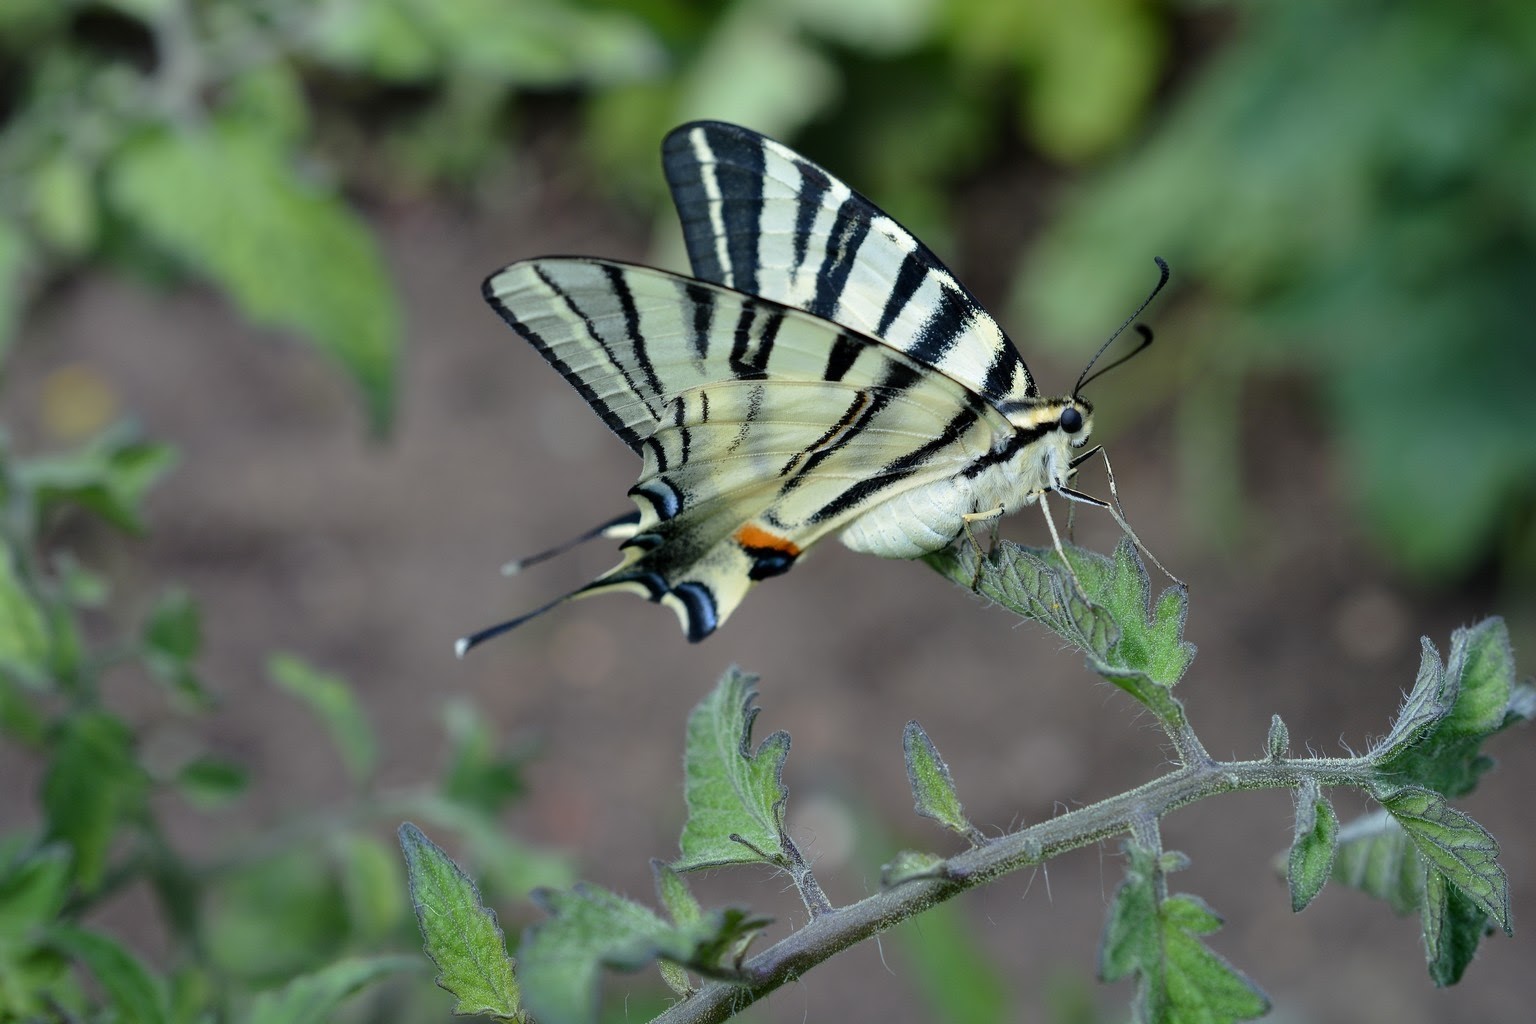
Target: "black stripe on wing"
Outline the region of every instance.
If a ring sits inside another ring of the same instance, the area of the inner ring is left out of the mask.
[[[605,424],[633,450],[640,451],[644,439],[613,411],[603,398],[598,395],[583,376],[572,369],[541,336],[521,320],[515,311],[505,305],[493,287],[493,281],[503,272],[499,271],[482,282],[482,295],[499,316],[516,332],[528,340],[567,382],[571,384]]]
[[[867,198],[807,159],[753,131],[727,123],[700,121],[675,128],[662,143],[663,164],[682,225],[692,268],[697,277],[798,307],[880,340],[966,383],[1001,408],[1039,395],[1018,352],[977,300],[924,244]],[[860,262],[890,268],[886,295],[872,310],[851,312],[844,300],[851,274]],[[985,346],[982,352],[966,351],[956,364],[944,365],[945,358],[961,344]],[[924,287],[934,303],[930,310],[908,308]],[[782,210],[769,216],[769,206],[793,202],[793,216]],[[899,317],[906,321],[899,332],[891,330]],[[967,332],[984,324],[984,328],[966,340]]]

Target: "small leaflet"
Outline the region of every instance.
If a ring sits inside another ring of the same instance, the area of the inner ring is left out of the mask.
[[[379,957],[345,959],[309,974],[294,978],[276,990],[261,993],[254,1000],[243,1024],[326,1024],[332,1013],[346,999],[379,980],[400,972],[420,969],[419,959],[413,956],[377,956]]]
[[[1129,860],[1126,876],[1113,899],[1099,951],[1099,975],[1105,982],[1135,976],[1138,994],[1133,1005],[1137,1024],[1223,1024],[1254,1019],[1269,1011],[1269,998],[1251,981],[1203,943],[1200,937],[1218,931],[1222,921],[1200,898],[1185,894],[1163,897],[1165,861],[1153,850],[1127,845]]]
[[[746,938],[769,922],[737,907],[708,911],[690,925],[671,925],[648,908],[595,885],[580,883],[568,890],[539,890],[533,897],[551,916],[525,934],[520,950],[519,972],[528,1010],[540,1024],[590,1024],[598,1019],[600,974],[603,967],[633,972],[661,958],[714,975],[722,973],[718,963]]]
[[[975,846],[984,842],[984,837],[967,819],[957,795],[949,768],[937,749],[919,723],[909,720],[904,731],[904,751],[906,768],[914,799],[914,808],[917,814],[928,818],[965,837]]]
[[[1082,589],[1061,569],[1052,550],[1027,548],[1005,541],[984,557],[978,556],[973,546],[962,544],[923,557],[928,564],[954,581],[975,591],[1024,617],[1038,621],[1086,654],[1091,668],[1166,720],[1176,717],[1168,692],[1184,674],[1196,653],[1195,646],[1182,638],[1187,611],[1187,589],[1171,585],[1153,603],[1149,576],[1133,545],[1126,539],[1116,548],[1113,558],[1075,547],[1066,548]]]
[[[377,762],[377,741],[351,688],[343,677],[323,672],[301,659],[290,654],[275,654],[268,661],[268,672],[273,682],[308,706],[328,732],[353,780],[360,783],[371,777]]]
[[[504,936],[493,911],[484,906],[474,882],[417,827],[407,822],[399,828],[399,837],[406,861],[411,895],[426,952],[440,970],[435,982],[456,997],[455,1014],[482,1014],[501,1020],[524,1021],[513,960],[507,954]]]
[[[1467,815],[1449,806],[1442,795],[1420,787],[1406,787],[1395,792],[1379,796],[1380,802],[1409,836],[1419,853],[1453,885],[1459,889],[1508,934],[1512,934],[1507,874],[1497,860],[1498,846],[1493,836]]]
[[[1339,823],[1331,802],[1322,794],[1315,780],[1308,777],[1298,789],[1294,837],[1288,860],[1287,878],[1294,912],[1300,912],[1317,896],[1331,875],[1338,843]]]
[[[672,865],[677,872],[733,864],[765,862],[782,867],[790,863],[783,832],[784,811],[788,793],[781,776],[791,741],[787,733],[779,730],[765,739],[754,752],[750,751],[751,728],[759,709],[751,705],[756,696],[755,678],[733,667],[728,670],[708,697],[693,709],[688,719],[685,759],[685,797],[688,815],[680,840],[680,856]]]

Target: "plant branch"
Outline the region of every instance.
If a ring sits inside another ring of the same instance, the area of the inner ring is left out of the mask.
[[[742,964],[740,982],[712,982],[654,1019],[659,1024],[705,1024],[722,1021],[835,954],[964,891],[1021,868],[1038,864],[1065,852],[1122,834],[1198,800],[1226,792],[1296,787],[1309,778],[1321,786],[1367,787],[1375,761],[1367,755],[1353,758],[1305,758],[1218,762],[1205,759],[1182,767],[1133,790],[1019,830],[943,861],[929,874],[908,880],[857,902],[813,917],[808,924]]]

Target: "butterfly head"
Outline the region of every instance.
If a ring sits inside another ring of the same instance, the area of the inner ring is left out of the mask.
[[[1072,447],[1081,447],[1086,443],[1092,431],[1092,406],[1080,398],[1070,398],[1063,401],[1056,419],[1056,429]]]

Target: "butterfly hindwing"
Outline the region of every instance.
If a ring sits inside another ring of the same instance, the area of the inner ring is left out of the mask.
[[[484,291],[495,306],[578,389],[610,427],[644,458],[643,473],[631,492],[641,513],[624,562],[578,594],[620,589],[673,606],[691,639],[700,639],[725,620],[755,581],[786,571],[803,550],[893,491],[951,477],[1013,432],[1002,415],[957,381],[933,372],[902,352],[799,309],[662,271],[593,259],[541,259],[516,264],[489,278]]]
[[[1037,395],[1037,388],[1015,348],[996,322],[929,249],[874,204],[823,169],[788,148],[747,129],[718,122],[696,122],[676,128],[663,142],[663,163],[682,225],[695,276],[811,312],[880,341],[964,384],[1006,412]]]

